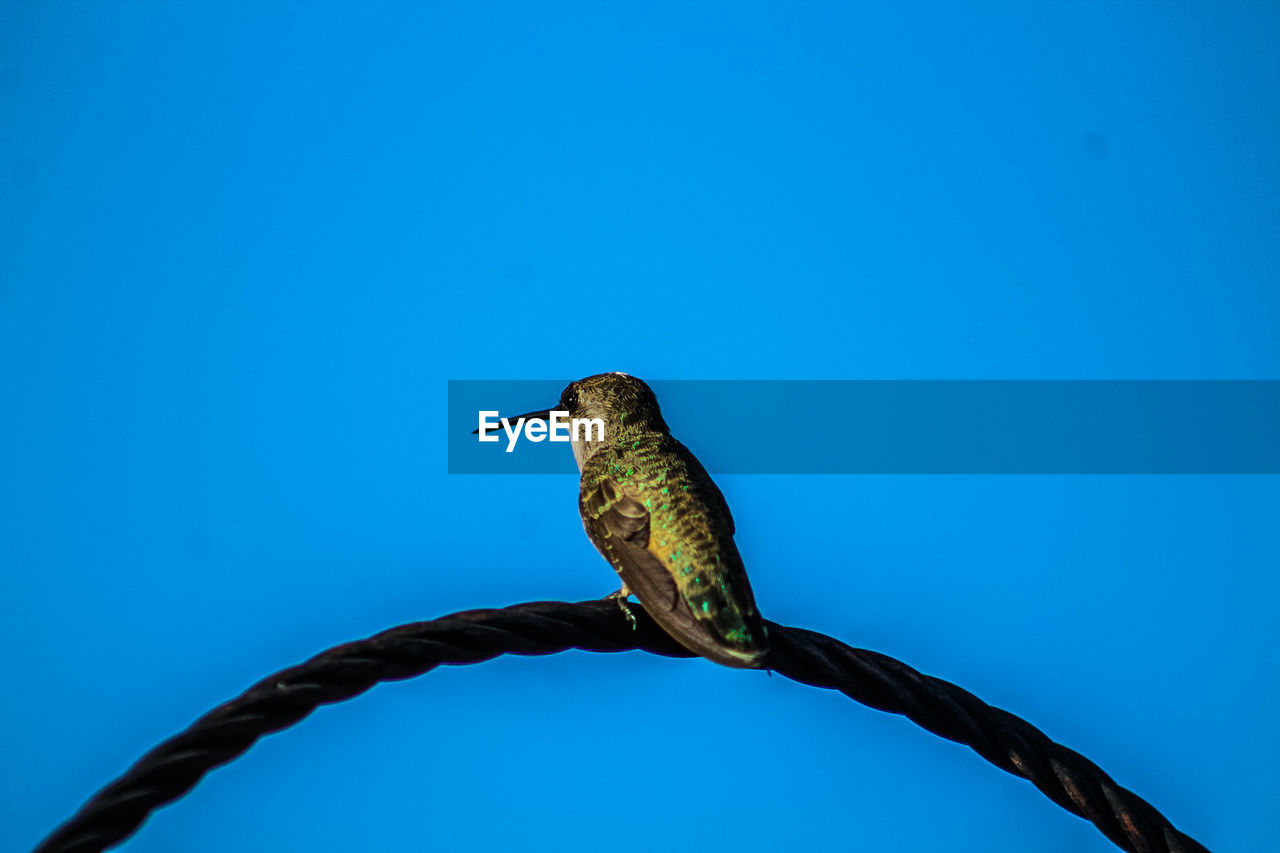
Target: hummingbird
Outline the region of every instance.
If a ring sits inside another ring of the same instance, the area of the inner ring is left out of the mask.
[[[671,636],[690,651],[725,666],[762,669],[770,646],[734,537],[735,527],[726,499],[697,458],[671,435],[653,391],[644,381],[623,373],[604,373],[573,381],[562,391],[557,408],[525,414],[525,420],[548,420],[553,411],[566,412],[574,419],[600,419],[604,425],[603,439],[572,437],[572,449],[580,473],[579,510],[588,538],[621,578],[621,589],[610,595],[631,619],[626,600],[633,593],[649,615]]]

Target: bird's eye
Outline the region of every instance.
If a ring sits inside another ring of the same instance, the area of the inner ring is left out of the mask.
[[[568,391],[562,399],[562,403],[566,410],[571,411],[577,407],[578,401],[578,396],[576,391]]]

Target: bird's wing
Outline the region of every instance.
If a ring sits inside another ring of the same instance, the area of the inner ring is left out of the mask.
[[[619,574],[623,581],[655,618],[664,622],[653,610],[661,610],[675,614],[683,609],[679,591],[672,576],[653,553],[648,550],[649,536],[649,513],[643,504],[612,479],[607,478],[600,481],[595,488],[584,488],[580,494],[580,509],[588,536]]]
[[[659,557],[649,549],[650,513],[640,500],[614,479],[605,477],[584,482],[580,495],[580,509],[589,538],[615,569],[628,589],[635,594],[650,616],[685,647],[707,658],[730,666],[758,667],[763,653],[762,648],[736,648],[725,640],[723,629],[708,613],[697,610],[681,592],[672,573]],[[750,609],[753,619],[758,620],[752,603]]]

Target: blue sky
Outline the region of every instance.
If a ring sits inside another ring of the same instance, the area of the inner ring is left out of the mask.
[[[445,473],[447,379],[552,379],[620,369],[648,379],[1280,379],[1280,8],[1275,4],[653,4],[625,9],[575,4],[27,3],[0,4],[0,589],[5,699],[0,712],[0,849],[27,848],[154,743],[266,674],[342,641],[458,609],[604,595],[616,579],[581,533],[569,453],[563,476],[466,477]],[[1275,477],[734,476],[721,478],[762,612],[902,659],[1026,718],[1092,759],[1214,850],[1275,849],[1278,590],[1280,485]],[[703,662],[575,653],[542,660],[507,659],[380,688],[263,742],[147,823],[125,850],[522,848],[713,849],[1112,850],[1099,832],[963,748],[832,694]],[[712,778],[678,747],[711,739],[731,758]],[[670,811],[660,822],[631,816],[637,796],[663,797]],[[839,433],[812,437],[841,452]]]

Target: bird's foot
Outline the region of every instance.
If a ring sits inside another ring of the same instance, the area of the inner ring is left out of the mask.
[[[629,590],[625,585],[619,590],[611,593],[604,598],[607,600],[613,600],[617,603],[633,630],[637,630],[638,626],[635,618],[626,599],[630,594]]]

